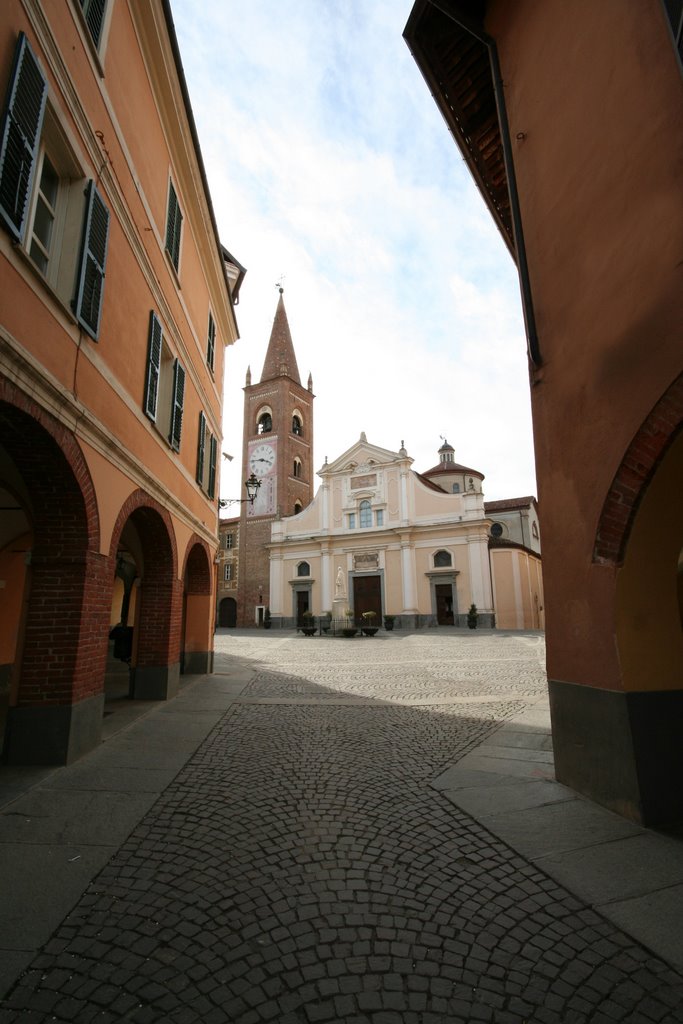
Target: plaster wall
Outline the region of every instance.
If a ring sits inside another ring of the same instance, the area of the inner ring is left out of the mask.
[[[98,506],[109,528],[122,504],[136,485],[174,495],[179,509],[208,535],[216,532],[215,508],[194,482],[199,411],[205,411],[213,434],[221,435],[221,396],[215,380],[222,381],[222,344],[234,340],[235,330],[212,232],[206,242],[206,217],[196,183],[189,195],[180,186],[194,175],[178,147],[183,129],[176,128],[177,139],[166,133],[159,117],[165,102],[154,96],[140,41],[154,50],[152,23],[161,9],[154,4],[138,12],[137,25],[128,4],[113,4],[107,41],[102,56],[104,77],[95,69],[77,12],[68,7],[60,18],[49,8],[39,17],[12,0],[4,6],[0,34],[0,52],[7,69],[19,29],[25,30],[49,80],[48,103],[86,177],[96,177],[110,211],[110,230],[100,336],[97,344],[81,333],[68,308],[55,298],[31,264],[1,233],[0,289],[16,298],[3,309],[3,325],[25,367],[18,383],[35,368],[43,380],[41,402],[69,426],[78,421],[79,440],[98,486]],[[160,416],[158,430],[142,412],[146,367],[149,312],[153,307],[159,313],[169,345],[187,370],[181,452],[172,454],[166,436],[168,425]],[[163,250],[168,182],[173,171],[184,215],[179,290],[175,274]],[[99,137],[73,114],[63,70],[41,46],[40,31],[47,26],[65,60],[87,122],[98,127]],[[214,377],[206,364],[206,339],[209,307],[219,327]],[[101,551],[106,552],[110,529],[103,530]]]
[[[548,669],[552,678],[611,689],[650,684],[639,671],[639,680],[622,676],[615,614],[616,566],[593,561],[596,529],[605,498],[627,447],[654,405],[680,372],[683,217],[681,182],[683,178],[683,82],[660,2],[624,4],[617,0],[508,4],[499,0],[488,5],[487,28],[496,39],[500,57],[537,325],[544,362],[531,380],[539,501],[543,511],[543,552],[547,607]],[[645,634],[637,629],[628,648],[636,664],[635,650]],[[654,674],[667,680],[669,671],[663,664]]]

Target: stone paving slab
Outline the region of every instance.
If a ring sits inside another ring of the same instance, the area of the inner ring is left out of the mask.
[[[477,820],[614,923],[623,928],[683,972],[683,916],[679,912],[683,898],[683,841],[639,827],[554,782],[553,767],[545,779],[533,780],[538,766],[533,757],[543,745],[543,737],[550,739],[550,720],[547,700],[541,700],[504,725],[499,732],[442,774],[434,783],[455,805],[470,812]],[[535,723],[520,745],[520,724]],[[518,760],[526,742],[529,759]],[[512,754],[513,744],[507,738],[513,736],[517,754]],[[683,1003],[679,1019],[683,1022]]]
[[[459,789],[454,797],[454,802],[479,820],[489,819],[493,816],[515,812],[559,802],[577,799],[576,795],[565,787],[547,780],[539,781],[521,781],[511,784],[508,776],[480,773],[485,782],[466,788]]]
[[[542,856],[534,855],[534,862],[575,891],[577,884],[594,905],[646,896],[660,890],[667,891],[683,883],[683,850],[680,842],[642,829],[622,840],[615,841],[616,835],[606,842],[600,842],[599,833],[589,837],[596,845],[584,845],[566,852]]]
[[[555,806],[571,811],[578,799],[559,803],[549,764],[488,754],[507,725],[520,717],[529,725],[529,751],[543,743],[542,715],[528,706],[542,686],[543,652],[540,637],[431,631],[382,644],[396,676],[395,686],[383,672],[374,690],[367,645],[341,640],[313,644],[257,633],[218,638],[217,669],[230,673],[235,653],[246,682],[240,696],[193,732],[194,751],[178,750],[179,770],[46,937],[0,1008],[0,1024],[45,1024],[49,1021],[232,1024],[339,1022],[346,1024],[607,1024],[611,1022],[682,1024],[683,977],[644,946],[639,931],[644,895],[617,903],[636,938],[505,840],[484,820],[457,805],[458,794],[529,787],[525,813],[532,822],[540,786],[547,786]],[[153,755],[164,758],[163,722],[174,745],[184,713],[190,727],[194,713],[186,691],[184,699],[144,718],[84,760],[101,773],[118,762],[129,770],[155,770],[135,753],[149,728]],[[469,702],[427,703],[446,687],[458,699],[464,696],[458,664],[478,656],[480,681]],[[356,703],[348,703],[349,663],[357,659]],[[192,690],[200,701],[222,683],[208,678]],[[271,704],[263,674],[273,675],[281,704]],[[676,923],[668,917],[662,930],[675,943]],[[344,660],[338,672],[333,668],[337,650]],[[491,813],[487,821],[499,822],[507,815]],[[12,948],[13,964],[23,951]]]
[[[33,790],[0,816],[0,844],[9,842],[22,843],[101,845],[117,846],[127,838],[133,821],[139,820],[149,809],[157,798],[157,793],[151,792],[94,791],[89,792],[73,789],[46,788]]]

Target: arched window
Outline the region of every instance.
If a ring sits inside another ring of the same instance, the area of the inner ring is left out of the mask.
[[[532,536],[537,539],[539,538],[539,533],[537,525],[535,521],[532,521]]]
[[[297,577],[306,577],[310,576],[310,566],[308,562],[303,561],[298,564],[297,569]]]
[[[299,514],[302,510],[302,503],[298,501],[294,503],[294,515],[295,515]]]
[[[452,493],[459,493],[460,491],[460,484],[455,482],[452,486]]]
[[[367,499],[360,502],[359,509],[359,520],[361,529],[362,528],[372,527],[372,519],[371,504]]]
[[[448,551],[440,550],[434,554],[434,564],[435,568],[446,567],[452,567],[452,556]]]
[[[301,436],[303,435],[303,430],[301,418],[297,415],[294,415],[292,419],[292,432],[294,435]]]
[[[258,418],[257,429],[258,434],[268,433],[272,431],[272,417],[269,412],[265,412]]]
[[[301,461],[298,457],[294,459],[293,466],[293,476],[296,478],[300,478],[302,474],[302,465]]]

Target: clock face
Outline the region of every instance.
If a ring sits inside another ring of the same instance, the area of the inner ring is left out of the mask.
[[[249,459],[249,468],[259,478],[269,474],[275,465],[276,454],[274,448],[268,444],[261,444],[252,449]]]

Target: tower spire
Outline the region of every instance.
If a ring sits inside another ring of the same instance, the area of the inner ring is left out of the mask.
[[[283,299],[283,286],[278,283],[279,297],[260,382],[282,376],[286,376],[294,380],[297,384],[301,384],[297,363]]]

